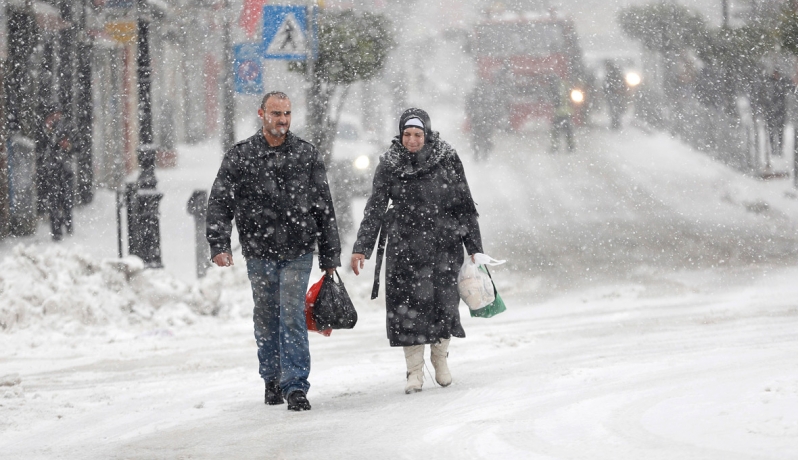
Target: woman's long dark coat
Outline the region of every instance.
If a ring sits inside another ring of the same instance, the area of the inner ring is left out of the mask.
[[[410,153],[396,137],[389,150],[382,155],[374,177],[372,194],[368,201],[353,252],[371,256],[383,219],[387,228],[386,263],[386,281],[387,333],[391,347],[435,343],[442,339],[466,336],[460,321],[457,276],[464,259],[463,244],[469,254],[482,252],[481,238],[477,219],[478,215],[466,180],[462,164],[455,150],[434,132],[423,149],[416,153]],[[390,212],[386,213],[390,201]]]

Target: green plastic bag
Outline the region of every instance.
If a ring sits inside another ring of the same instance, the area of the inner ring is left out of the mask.
[[[484,265],[480,265],[479,269],[487,273],[491,280],[493,287],[495,296],[495,300],[491,303],[483,307],[476,310],[469,309],[470,315],[472,317],[489,318],[505,311],[506,307],[502,299],[496,289],[495,284],[492,279],[492,277],[487,269]]]

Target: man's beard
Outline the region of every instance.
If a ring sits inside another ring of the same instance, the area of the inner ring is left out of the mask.
[[[287,132],[289,128],[287,127],[289,126],[277,126],[269,130],[272,135],[277,137],[284,136]]]

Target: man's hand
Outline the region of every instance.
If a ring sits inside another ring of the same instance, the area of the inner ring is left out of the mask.
[[[217,266],[224,267],[230,266],[234,265],[233,259],[231,254],[227,253],[221,253],[214,256],[212,260]]]
[[[358,253],[353,253],[351,257],[351,263],[350,265],[355,275],[359,275],[359,270],[364,268],[365,260],[365,255]]]
[[[335,272],[336,268],[334,267],[332,268],[322,268],[321,270],[325,272],[326,272],[327,275],[332,276]]]

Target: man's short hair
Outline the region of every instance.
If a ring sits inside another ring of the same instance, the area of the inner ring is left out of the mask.
[[[264,96],[261,103],[261,108],[265,110],[265,105],[267,101],[270,97],[275,97],[279,99],[288,100],[290,100],[289,96],[283,92],[279,91],[273,91],[264,95]]]

